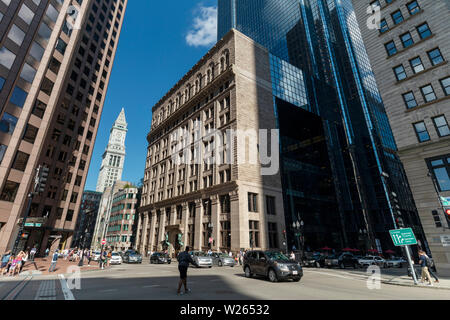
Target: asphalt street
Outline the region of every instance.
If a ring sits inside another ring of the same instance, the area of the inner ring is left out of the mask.
[[[134,265],[122,264],[106,270],[85,271],[81,274],[80,289],[74,289],[70,284],[76,284],[75,280],[68,277],[56,276],[32,276],[14,279],[8,278],[0,278],[0,299],[7,300],[260,300],[313,300],[317,299],[326,300],[330,299],[357,300],[450,300],[450,290],[438,290],[424,287],[414,288],[382,284],[380,289],[369,289],[367,285],[368,276],[362,271],[331,269],[304,269],[304,276],[299,283],[289,282],[272,283],[262,278],[245,278],[241,267],[218,267],[197,269],[189,267],[188,278],[188,285],[192,290],[191,294],[180,296],[175,295],[178,281],[178,273],[177,264],[165,265],[152,265],[145,263]]]

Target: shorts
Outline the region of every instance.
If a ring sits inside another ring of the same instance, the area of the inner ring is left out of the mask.
[[[1,268],[5,268],[8,264],[8,262],[5,262],[1,263]]]
[[[184,279],[183,280],[187,278],[187,273],[188,267],[186,266],[178,266],[178,267],[180,274],[180,279]]]

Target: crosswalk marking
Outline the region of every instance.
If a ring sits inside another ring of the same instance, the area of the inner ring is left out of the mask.
[[[35,300],[56,300],[56,289],[55,280],[43,280],[40,285],[35,297]]]
[[[65,276],[61,274],[59,275],[60,279],[61,286],[64,296],[65,300],[75,300],[75,299],[72,293],[67,284],[67,282],[64,277]]]

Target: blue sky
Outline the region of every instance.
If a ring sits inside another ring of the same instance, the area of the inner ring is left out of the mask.
[[[209,0],[197,1],[192,0],[150,1],[129,0],[128,6],[109,86],[92,157],[85,189],[90,190],[95,190],[102,155],[107,145],[110,128],[124,106],[128,125],[128,132],[126,142],[126,156],[122,180],[138,183],[144,174],[147,144],[146,136],[150,129],[151,119],[151,108],[209,49],[216,41],[216,16],[214,11],[217,5],[217,0]]]

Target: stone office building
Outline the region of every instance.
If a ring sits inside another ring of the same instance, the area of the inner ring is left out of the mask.
[[[213,47],[153,108],[153,116],[150,133],[147,138],[149,142],[136,241],[137,249],[142,253],[166,249],[173,252],[182,249],[187,245],[196,250],[230,251],[235,252],[243,248],[283,248],[284,212],[279,170],[275,174],[263,175],[260,161],[237,161],[237,150],[252,149],[253,153],[245,151],[246,159],[262,150],[265,142],[228,136],[229,129],[259,133],[259,129],[276,129],[273,102],[269,55],[267,50],[236,30],[232,30]],[[222,160],[214,162],[205,160],[209,152]],[[220,133],[211,137],[207,133],[213,129]],[[222,144],[213,144],[214,140],[222,140]],[[176,147],[180,145],[185,149],[181,152]]]
[[[52,244],[56,248],[63,248],[70,245],[78,216],[81,200],[104,103],[127,4],[127,0],[0,0],[0,253],[14,246],[19,227],[17,223],[25,213],[28,201],[27,197],[34,181],[35,170],[40,164],[48,167],[50,172],[44,192],[34,197],[29,218],[42,220],[39,228],[25,228],[27,240],[22,246],[28,247],[37,245],[41,253]]]
[[[449,224],[439,202],[439,197],[450,198],[450,129],[448,123],[450,116],[450,68],[448,62],[450,55],[449,31],[450,27],[450,7],[448,1],[402,0],[389,1],[385,0],[371,1],[354,0],[353,3],[364,42],[392,128],[398,147],[398,153],[403,163],[426,236],[438,270],[442,274],[450,274]],[[381,25],[379,30],[366,28],[366,22],[370,18],[366,11],[369,6],[378,7],[381,13]]]

